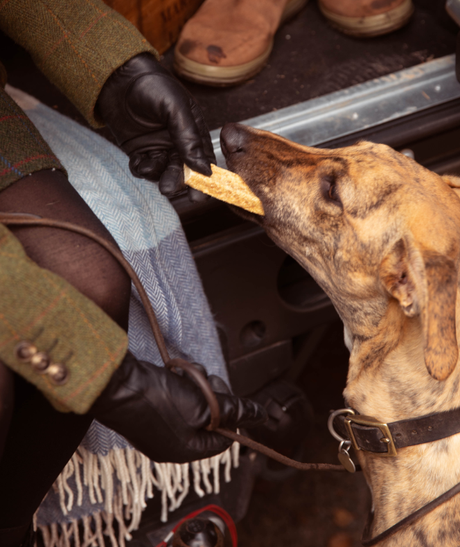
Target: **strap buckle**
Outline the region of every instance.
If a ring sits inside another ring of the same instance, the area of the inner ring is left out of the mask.
[[[356,451],[363,450],[357,443],[352,426],[353,423],[361,426],[378,428],[384,436],[379,440],[383,443],[387,445],[387,452],[380,453],[374,452],[372,453],[385,457],[397,456],[397,452],[393,437],[390,431],[388,424],[378,421],[376,418],[368,416],[353,414],[345,416],[344,421],[348,434],[353,446]]]

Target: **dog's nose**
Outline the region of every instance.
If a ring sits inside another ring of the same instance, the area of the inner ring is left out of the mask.
[[[244,153],[247,142],[247,137],[248,133],[246,128],[244,125],[236,123],[226,123],[222,129],[220,137],[221,147],[225,157],[231,154],[238,153]]]

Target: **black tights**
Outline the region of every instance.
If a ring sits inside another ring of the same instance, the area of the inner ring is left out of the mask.
[[[14,383],[14,405],[12,414],[0,408],[0,546],[5,547],[18,547],[37,507],[79,444],[92,421],[88,416],[57,412],[38,391],[0,363],[0,400],[12,399],[12,387]],[[43,227],[11,227],[10,229],[23,245],[29,257],[41,266],[58,274],[92,300],[123,328],[127,329],[130,288],[130,279],[115,259],[97,243],[83,236],[62,229]],[[113,238],[92,212],[61,172],[45,170],[21,179],[0,193],[0,211],[30,213],[45,217],[74,223],[86,227],[113,242]],[[2,432],[6,440],[2,456]]]

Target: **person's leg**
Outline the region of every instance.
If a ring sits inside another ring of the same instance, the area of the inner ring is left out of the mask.
[[[40,503],[80,443],[92,421],[88,416],[69,413],[61,413],[55,410],[39,391],[15,374],[15,406],[9,429],[3,454],[0,464],[0,546],[5,547],[19,547],[24,536],[27,532],[33,516]]]
[[[15,403],[13,415],[8,429],[8,416],[0,427],[8,430],[4,451],[0,461],[0,546],[5,547],[16,547],[20,544],[35,511],[43,498],[81,441],[91,422],[88,416],[57,412],[36,389],[15,374]],[[127,329],[130,291],[131,284],[128,276],[112,255],[95,242],[83,236],[57,228],[33,227],[11,227],[11,230],[23,245],[29,257],[41,266],[59,274],[97,304],[121,326]],[[30,213],[44,217],[71,222],[85,227],[113,242],[112,237],[70,184],[64,174],[58,171],[41,171],[18,181],[0,193],[0,212]]]
[[[96,242],[84,236],[58,228],[38,227],[9,227],[20,241],[29,257],[42,267],[50,270],[64,278],[82,293],[92,300],[123,328],[127,330],[130,290],[130,278],[112,255]],[[89,208],[62,172],[46,170],[35,173],[18,181],[0,193],[0,212],[30,213],[41,217],[70,222],[87,228],[116,245],[111,235]]]

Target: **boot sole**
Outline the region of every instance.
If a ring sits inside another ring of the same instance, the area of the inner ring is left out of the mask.
[[[234,85],[241,83],[249,79],[260,71],[266,63],[269,57],[273,47],[273,38],[266,50],[258,57],[247,63],[239,65],[224,67],[220,67],[203,64],[189,59],[180,53],[177,47],[175,47],[173,68],[178,75],[190,81],[211,86],[222,87]],[[284,10],[280,22],[280,26],[289,19],[298,13],[306,4],[309,0],[290,0]]]
[[[332,26],[344,33],[352,36],[364,38],[377,36],[391,32],[400,28],[408,22],[414,11],[412,0],[406,0],[399,6],[385,13],[377,15],[364,17],[349,17],[337,14],[328,10],[323,4],[322,0],[319,0],[319,7],[324,16],[328,19]]]

